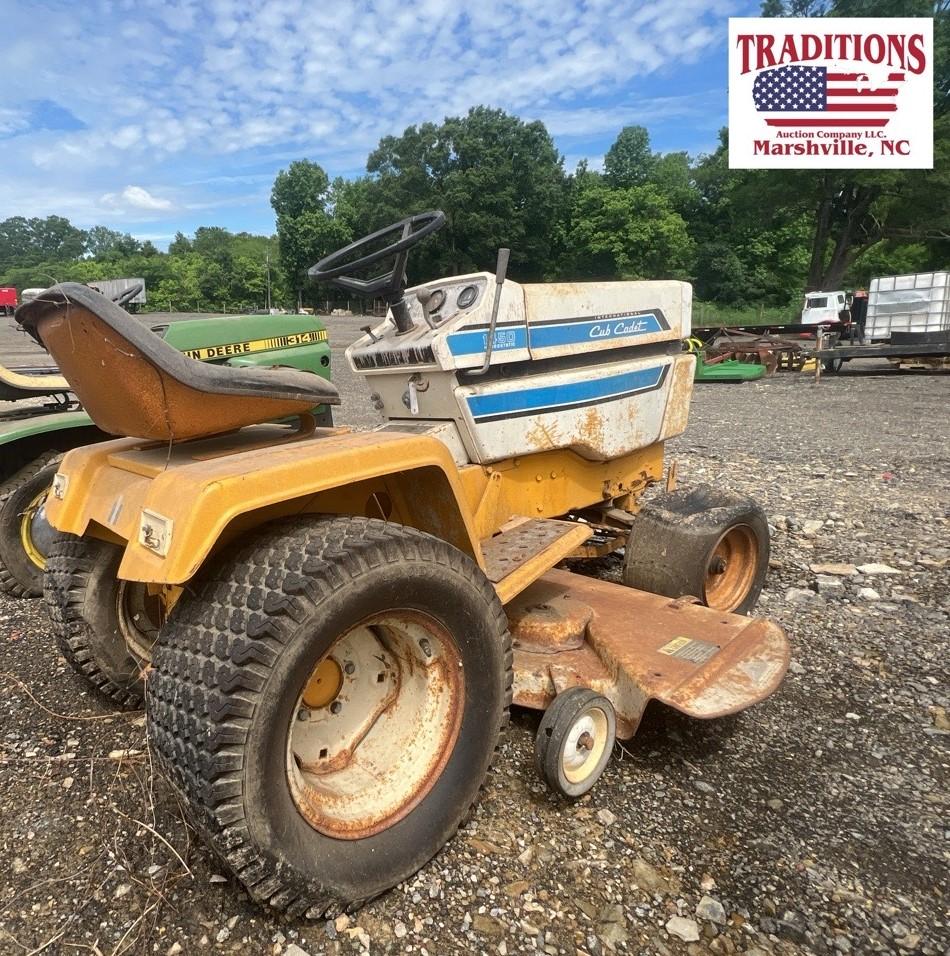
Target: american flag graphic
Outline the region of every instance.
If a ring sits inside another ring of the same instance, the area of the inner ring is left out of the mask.
[[[831,72],[825,67],[799,66],[785,66],[761,71],[754,80],[753,95],[756,110],[761,113],[780,113],[786,116],[765,119],[767,124],[774,127],[825,127],[880,128],[886,126],[890,116],[896,109],[897,85],[904,80],[904,73],[889,73],[887,87],[870,89],[867,74]]]

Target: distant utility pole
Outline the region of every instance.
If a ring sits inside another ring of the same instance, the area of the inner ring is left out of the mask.
[[[266,259],[266,309],[268,314],[270,314],[271,306],[271,280],[269,258],[269,252],[267,252],[265,257]]]

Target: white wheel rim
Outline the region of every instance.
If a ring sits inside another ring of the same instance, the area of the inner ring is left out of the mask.
[[[580,784],[598,769],[601,759],[608,744],[609,732],[609,722],[606,714],[599,707],[592,707],[579,715],[566,736],[564,745],[561,752],[561,770],[564,777],[570,784]]]
[[[342,635],[317,665],[299,692],[287,736],[287,777],[293,799],[304,819],[319,832],[341,839],[359,839],[382,831],[407,815],[434,786],[452,753],[461,722],[464,700],[461,664],[456,645],[447,631],[431,617],[416,611],[400,610],[374,616]]]

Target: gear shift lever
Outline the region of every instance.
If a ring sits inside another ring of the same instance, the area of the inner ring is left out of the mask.
[[[470,376],[480,376],[485,374],[490,366],[494,343],[495,331],[501,295],[506,276],[510,254],[510,249],[502,247],[498,252],[495,280],[496,284],[489,327],[486,337],[486,353],[484,362],[482,366],[469,372]]]

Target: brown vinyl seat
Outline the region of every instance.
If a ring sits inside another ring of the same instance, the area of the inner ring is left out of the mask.
[[[177,441],[229,431],[247,425],[298,415],[320,404],[340,404],[338,390],[315,373],[281,367],[236,367],[208,364],[185,356],[103,295],[79,283],[64,283],[51,287],[17,310],[17,321],[51,354],[70,387],[98,427],[109,434],[166,441]]]

